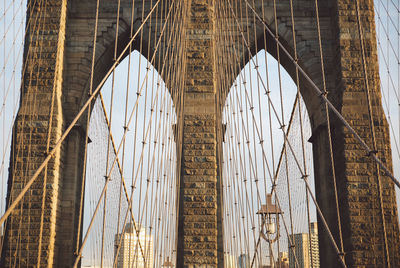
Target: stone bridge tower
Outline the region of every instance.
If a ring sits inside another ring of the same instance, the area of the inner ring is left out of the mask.
[[[36,25],[28,24],[25,51],[25,65],[21,104],[14,130],[11,168],[17,170],[9,177],[8,200],[13,199],[46,156],[47,135],[51,135],[49,147],[53,147],[88,96],[95,19],[96,1],[60,0],[47,0],[44,7],[38,8],[38,1],[29,0],[28,17],[40,18],[41,23]],[[189,7],[185,46],[186,54],[185,94],[182,135],[183,139],[181,183],[179,189],[181,196],[179,207],[178,267],[223,267],[221,199],[218,172],[218,145],[221,123],[217,116],[216,93],[223,89],[216,88],[215,80],[218,75],[215,71],[213,50],[216,18],[213,0],[185,0]],[[24,207],[17,206],[8,221],[0,266],[10,268],[17,258],[20,265],[40,261],[41,267],[71,267],[74,260],[81,181],[86,122],[82,120],[71,132],[66,141],[57,151],[47,168],[47,176],[41,175],[26,195]],[[382,222],[372,223],[371,218],[380,219],[375,171],[375,165],[345,127],[332,115],[331,127],[333,139],[345,257],[348,267],[385,266],[385,253],[382,234],[377,241],[373,239],[373,233],[383,234]],[[320,15],[328,97],[367,143],[371,144],[370,127],[361,58],[361,51],[357,23],[355,0],[320,0]],[[335,202],[331,172],[326,121],[324,117],[324,106],[319,96],[314,93],[305,79],[300,79],[301,92],[306,103],[313,130],[311,141],[313,145],[317,199],[339,246],[336,212],[332,207]],[[376,134],[378,155],[390,169],[392,165],[388,125],[381,104],[373,0],[359,0],[365,38],[366,58]],[[297,47],[299,64],[322,89],[321,67],[314,4],[314,0],[293,0]],[[94,84],[98,84],[113,63],[117,1],[101,1],[99,16]],[[400,267],[399,228],[393,183],[383,173],[382,180],[388,251],[392,267]],[[275,24],[272,0],[256,1],[256,12],[266,11],[265,21],[273,31],[278,24],[278,39],[293,56],[294,51],[289,0],[280,0],[277,8],[278,20]],[[253,55],[264,48],[273,56],[277,56],[275,36],[267,35],[267,46],[262,42],[265,30],[260,22],[250,27],[243,18],[239,18],[245,30],[258,33],[248,39]],[[319,223],[321,267],[339,267],[338,258],[323,227]],[[118,37],[121,48],[129,41],[132,0],[121,0],[121,16]],[[45,229],[39,231],[43,185],[45,177],[47,193],[44,214]],[[281,53],[281,64],[294,79],[295,69],[289,58]],[[143,7],[147,13],[151,9],[150,1],[134,0],[136,18]],[[14,256],[11,242],[20,238],[20,255]],[[38,256],[39,243],[37,237],[41,232],[43,236],[40,247],[42,254]],[[249,61],[249,54],[239,55],[245,63]],[[51,121],[49,115],[52,102],[54,111]],[[140,24],[138,20],[133,26],[135,31]],[[151,45],[146,57],[154,52]],[[25,151],[29,144],[33,152]],[[30,216],[24,214],[29,206]]]

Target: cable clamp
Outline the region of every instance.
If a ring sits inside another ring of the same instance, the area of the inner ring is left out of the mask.
[[[376,150],[371,150],[365,155],[368,156],[375,155],[379,152]]]
[[[321,92],[320,96],[323,97],[321,96],[326,97],[327,97],[328,93],[327,91],[322,91],[324,92]]]
[[[283,129],[284,130],[286,126],[285,124],[282,124],[279,129]]]
[[[123,126],[124,131],[128,131],[131,130],[127,127],[129,126]]]
[[[271,187],[271,191],[274,191],[275,187],[276,189],[277,184],[274,182]]]
[[[265,19],[263,18],[259,18],[259,19],[262,23],[267,25],[267,23]]]
[[[303,176],[302,174],[301,179],[305,180],[310,176],[306,174],[304,175]]]
[[[254,69],[258,69],[259,66],[257,65],[255,65]]]

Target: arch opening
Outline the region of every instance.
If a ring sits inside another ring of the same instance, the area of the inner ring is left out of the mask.
[[[102,200],[85,248],[82,261],[83,265],[100,265],[103,236],[103,222],[105,218],[103,265],[112,266],[115,258],[119,265],[128,265],[134,263],[155,267],[161,266],[167,259],[171,260],[175,259],[176,221],[176,210],[177,194],[176,190],[177,178],[177,147],[175,141],[173,127],[177,120],[175,108],[170,93],[158,72],[138,51],[134,51],[131,55],[124,59],[115,71],[115,77],[110,76],[104,85],[93,107],[88,134],[90,141],[87,148],[86,182],[84,204],[83,237],[85,235],[105,183],[107,174],[111,175],[105,196]],[[110,141],[108,124],[114,140]],[[130,199],[133,206],[128,210]],[[124,129],[128,130],[124,138]]]
[[[301,178],[303,172],[307,172],[313,194],[315,194],[312,153],[312,145],[307,141],[311,136],[311,125],[305,103],[302,96],[297,97],[297,87],[290,76],[268,51],[261,50],[249,61],[236,78],[224,104],[222,115],[226,131],[223,146],[223,169],[222,174],[223,182],[224,210],[223,214],[225,226],[224,241],[226,266],[237,265],[243,261],[256,266],[276,264],[277,260],[295,262],[295,254],[299,258],[311,258],[310,254],[303,256],[297,252],[290,252],[288,237],[309,236],[309,224],[316,225],[317,219],[315,205],[309,200],[304,182]],[[279,204],[283,215],[263,218],[261,211],[270,200],[274,204]],[[270,245],[260,233],[266,231],[266,220],[274,223],[277,230],[270,235],[276,239]],[[313,246],[318,245],[317,231],[311,235],[313,242]],[[314,252],[313,265],[319,265],[319,260]],[[267,87],[270,95],[266,94],[260,78]],[[283,137],[282,127],[283,123],[287,139]],[[300,168],[295,162],[299,160]]]

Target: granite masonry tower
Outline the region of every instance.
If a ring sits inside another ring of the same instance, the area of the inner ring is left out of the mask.
[[[46,55],[41,57],[29,57],[24,70],[25,79],[21,88],[22,98],[14,130],[11,166],[17,171],[9,178],[8,199],[14,198],[45,157],[50,105],[54,101],[50,146],[52,147],[87,99],[96,12],[96,0],[48,0],[39,10],[38,1],[29,0],[28,18],[40,18],[41,24],[28,24],[25,46],[25,58],[28,53]],[[182,129],[181,174],[178,230],[177,267],[223,267],[223,251],[222,208],[218,171],[218,144],[221,122],[217,115],[216,95],[220,88],[216,88],[216,78],[214,53],[216,12],[214,2],[227,0],[188,0],[185,48],[186,54],[185,92]],[[382,235],[374,240],[373,233],[383,234],[382,222],[377,219],[373,225],[371,218],[380,219],[375,170],[375,164],[340,121],[332,115],[331,124],[343,238],[344,256],[348,267],[383,267],[386,261]],[[368,144],[372,144],[362,64],[355,0],[320,0],[320,17],[328,96],[344,117]],[[41,267],[73,267],[75,249],[84,151],[86,125],[83,121],[76,125],[47,167],[47,196],[45,202],[43,239],[41,245]],[[305,79],[300,78],[301,91],[311,120],[316,196],[337,244],[340,245],[332,180],[326,120],[324,114],[324,104],[311,88]],[[37,263],[39,226],[41,211],[43,176],[40,176],[27,193],[23,207],[18,205],[7,222],[1,265],[8,268],[17,258],[20,265]],[[391,169],[392,165],[388,123],[382,109],[375,28],[373,0],[359,0],[361,20],[364,32],[367,68],[376,135],[377,155]],[[297,50],[300,65],[319,87],[323,88],[314,0],[293,0]],[[119,1],[100,1],[94,84],[98,84],[112,65],[115,35],[115,13]],[[264,48],[273,56],[277,56],[276,37],[290,53],[294,52],[289,0],[279,0],[277,6],[279,37],[267,35],[267,46],[264,45],[264,26],[259,22],[249,26],[244,18],[239,20],[247,30],[258,34],[249,37],[249,44],[253,54]],[[400,237],[394,185],[382,172],[383,203],[391,267],[400,267]],[[121,21],[118,36],[121,47],[125,46],[129,39],[132,1],[136,12],[149,11],[151,7],[148,0],[121,0]],[[339,267],[338,257],[319,218],[318,226],[321,267]],[[265,11],[265,23],[275,31],[274,6],[272,0],[247,1],[254,5],[257,12]],[[280,62],[295,80],[295,66],[282,52]],[[18,256],[11,255],[13,242],[20,237],[20,252]],[[37,153],[27,159],[27,141]],[[249,61],[248,55],[236,55],[245,62]],[[40,105],[31,105],[36,100],[40,100]],[[246,0],[238,1],[245,8]],[[30,90],[34,85],[39,91]],[[30,215],[24,214],[29,207]],[[55,98],[51,98],[53,90]]]

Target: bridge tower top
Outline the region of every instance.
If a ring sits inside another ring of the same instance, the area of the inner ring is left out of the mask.
[[[103,80],[124,57],[136,49],[150,61],[164,79],[177,109],[176,135],[179,179],[176,188],[179,198],[177,221],[177,267],[224,267],[222,172],[223,155],[221,150],[225,131],[221,117],[222,107],[238,74],[258,51],[265,49],[284,67],[296,83],[306,104],[312,127],[312,136],[316,197],[339,251],[350,268],[370,265],[400,267],[400,238],[394,184],[366,154],[364,149],[338,118],[327,112],[323,94],[317,94],[314,86],[328,92],[328,99],[388,167],[392,168],[389,128],[382,108],[374,18],[374,4],[372,0],[321,0],[316,11],[315,1],[305,0],[260,1],[238,0],[145,0],[92,1],[70,0],[28,0],[28,20],[39,23],[27,23],[21,101],[14,129],[7,202],[11,205],[31,177],[51,152],[51,159],[26,193],[24,205],[18,204],[8,218],[1,262],[2,267],[36,264],[42,267],[71,267],[76,259],[81,239],[82,221],[81,202],[86,138],[88,111],[82,108],[100,89]],[[318,227],[321,263],[326,267],[339,267],[338,255],[320,217]],[[165,22],[176,17],[179,28],[169,27],[171,39],[164,38]],[[73,120],[81,110],[79,121]],[[21,247],[15,249],[16,240]],[[169,75],[176,72],[172,80]]]

